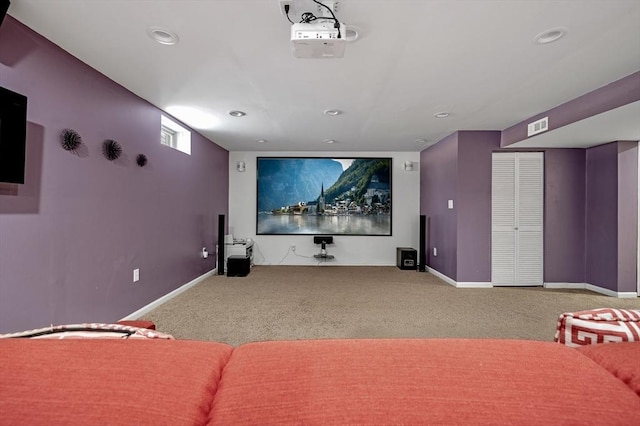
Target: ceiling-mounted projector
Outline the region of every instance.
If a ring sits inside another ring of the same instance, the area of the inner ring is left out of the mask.
[[[334,27],[334,21],[328,21],[305,23],[296,23],[291,26],[291,38],[293,45],[294,56],[297,58],[342,58],[344,55],[346,40],[346,29],[344,24],[339,24],[340,29]],[[341,38],[337,38],[340,33]]]

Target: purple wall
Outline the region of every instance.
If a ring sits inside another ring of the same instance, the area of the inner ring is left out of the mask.
[[[585,149],[547,149],[545,153],[544,243],[544,282],[569,283],[585,283]]]
[[[632,74],[547,111],[534,116],[503,130],[502,135],[501,146],[505,147],[514,143],[527,139],[527,124],[547,116],[549,117],[549,131],[553,130],[581,120],[616,108],[640,100],[640,71]]]
[[[618,227],[618,190],[617,157],[618,147],[617,143],[610,143],[588,149],[586,153],[586,282],[604,288],[617,291],[617,269],[618,247],[617,243]]]
[[[457,211],[458,226],[457,241],[458,260],[457,265],[457,282],[491,282],[491,187],[492,151],[499,149],[500,145],[500,131],[459,131],[458,136],[458,172],[457,207],[453,208]]]
[[[500,132],[480,131],[460,131],[423,151],[421,155],[421,213],[430,217],[428,265],[458,282],[489,282],[491,278],[491,165],[492,152],[499,151]],[[585,282],[585,151],[578,149],[545,149],[545,225],[544,278],[546,282]],[[448,199],[454,199],[454,210],[448,210],[446,204]],[[433,257],[431,249],[438,246],[438,257]],[[455,236],[456,243],[444,237]],[[441,256],[442,246],[447,258]]]
[[[456,213],[458,209],[447,209],[447,200],[453,199],[455,207],[457,200],[458,140],[458,133],[454,133],[432,146],[421,152],[421,160],[420,169],[421,173],[420,182],[421,204],[420,213],[426,215],[429,221],[426,263],[429,267],[457,281],[457,220]],[[433,255],[433,247],[437,248],[437,256]]]
[[[638,255],[637,249],[638,215],[638,144],[634,142],[618,142],[618,277],[617,292],[637,292],[637,279],[636,274]]]
[[[26,185],[0,184],[0,333],[56,324],[83,322],[113,322],[216,267],[213,258],[202,260],[198,252],[205,246],[215,249],[217,214],[226,214],[228,207],[228,152],[194,132],[190,156],[160,145],[159,135],[161,111],[118,85],[8,16],[0,29],[0,71],[1,85],[29,97]],[[76,155],[63,150],[58,143],[63,128],[74,128],[83,137],[83,146]],[[119,141],[123,148],[122,158],[108,162],[101,154],[101,142],[107,138]],[[144,153],[150,160],[143,169],[134,164],[137,153]],[[132,270],[140,268],[140,281],[132,284]]]
[[[586,157],[586,282],[601,287],[619,292],[637,292],[636,271],[637,267],[638,197],[638,142],[615,142],[587,149]]]

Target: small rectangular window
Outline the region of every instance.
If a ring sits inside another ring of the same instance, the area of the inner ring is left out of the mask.
[[[163,125],[161,128],[161,143],[164,145],[169,146],[177,150],[177,132],[170,128]]]
[[[190,155],[191,147],[191,132],[182,126],[167,117],[163,115],[161,118],[161,129],[160,140],[162,145],[165,145]]]

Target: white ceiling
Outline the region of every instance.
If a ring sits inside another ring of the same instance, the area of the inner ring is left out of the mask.
[[[163,110],[176,105],[196,108],[215,117],[215,127],[198,131],[227,150],[294,151],[418,151],[457,130],[500,130],[640,70],[640,0],[339,0],[338,20],[360,29],[359,40],[347,44],[344,59],[294,59],[288,22],[280,12],[278,0],[12,0],[9,14],[120,84]],[[151,25],[177,32],[181,41],[172,47],[158,44],[146,34]],[[539,45],[533,42],[535,35],[554,27],[567,27],[568,35],[553,44]],[[315,11],[313,0],[294,0],[296,22],[301,11]],[[332,118],[323,114],[326,109],[340,109],[345,113]],[[228,110],[244,110],[247,116],[237,119],[228,115]],[[452,113],[446,120],[433,118],[440,110]],[[607,140],[619,140],[613,125]],[[187,124],[198,127],[185,116],[175,115]],[[329,138],[337,142],[331,146],[322,142]]]

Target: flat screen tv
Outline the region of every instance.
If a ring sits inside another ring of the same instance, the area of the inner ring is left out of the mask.
[[[25,168],[26,138],[27,114],[27,98],[24,96],[2,87],[0,87],[0,182],[24,184]]]
[[[0,0],[0,26],[1,26],[8,9],[10,5],[10,1],[8,0]]]
[[[314,235],[318,234],[335,235],[357,235],[392,236],[391,204],[392,200],[392,158],[350,157],[346,158],[328,157],[257,157],[257,235]]]

